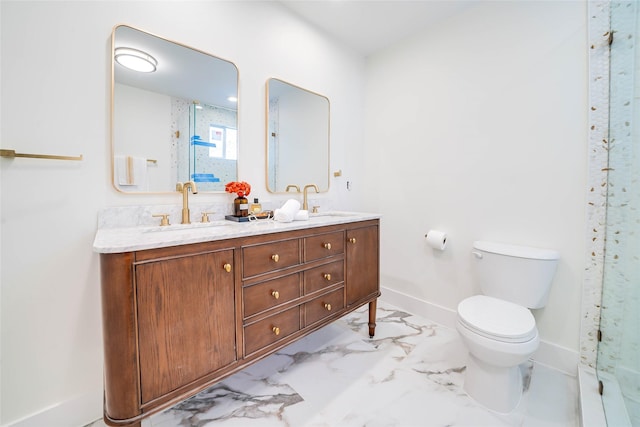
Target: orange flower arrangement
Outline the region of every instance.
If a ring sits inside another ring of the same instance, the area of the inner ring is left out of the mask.
[[[241,181],[242,182],[233,181],[225,184],[225,191],[229,193],[235,193],[239,197],[245,197],[249,195],[251,190],[251,186],[247,182]]]

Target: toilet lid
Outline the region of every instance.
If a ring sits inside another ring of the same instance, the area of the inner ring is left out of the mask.
[[[480,334],[497,340],[509,342],[525,342],[535,337],[537,331],[534,317],[528,309],[513,303],[495,298],[482,295],[477,295],[463,300],[458,306],[458,317],[464,325]]]

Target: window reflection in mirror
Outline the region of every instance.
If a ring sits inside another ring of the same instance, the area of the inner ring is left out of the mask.
[[[237,148],[236,112],[215,106],[205,105],[195,101],[189,108],[189,131],[188,138],[178,138],[178,181],[182,182],[192,180],[197,183],[198,191],[223,191],[225,183],[236,180]]]
[[[270,79],[267,84],[267,114],[268,118],[267,141],[267,187],[270,192],[285,192],[288,185],[296,185],[301,188],[308,184],[316,184],[322,193],[329,190],[329,144],[330,120],[329,101],[326,97],[277,79]]]
[[[224,191],[225,182],[237,180],[238,126],[237,114],[238,72],[234,64],[203,52],[125,25],[114,27],[112,38],[113,57],[112,104],[112,162],[113,184],[118,190],[129,193],[150,192],[173,192],[177,181],[196,181],[199,191]],[[142,72],[129,69],[115,61],[116,49],[124,47],[134,49],[152,57],[156,67],[156,71]]]

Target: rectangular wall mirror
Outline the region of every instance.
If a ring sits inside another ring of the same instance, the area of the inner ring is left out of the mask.
[[[225,183],[237,180],[238,128],[237,102],[238,98],[238,69],[233,63],[179,43],[165,39],[126,25],[119,25],[114,28],[112,36],[112,182],[117,190],[128,193],[152,193],[174,192],[176,182],[195,181],[199,191],[223,192]]]
[[[267,187],[270,192],[278,193],[285,192],[288,185],[296,185],[301,189],[308,184],[316,184],[321,192],[329,191],[330,119],[330,107],[329,98],[277,79],[269,79],[267,83],[267,167]]]

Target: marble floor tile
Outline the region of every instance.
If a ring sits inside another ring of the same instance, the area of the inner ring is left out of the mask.
[[[376,336],[370,340],[368,333],[366,307],[356,311],[266,358],[193,397],[144,421],[143,427],[227,426],[240,427],[343,427],[483,426],[566,427],[579,425],[576,379],[533,362],[523,365],[524,393],[519,405],[510,415],[498,414],[486,409],[467,396],[462,389],[467,353],[456,331],[439,325],[381,302],[378,306]],[[103,427],[102,421],[96,421],[91,427]]]

